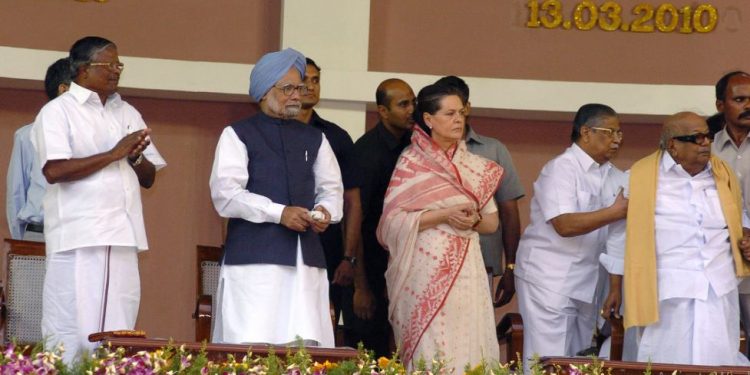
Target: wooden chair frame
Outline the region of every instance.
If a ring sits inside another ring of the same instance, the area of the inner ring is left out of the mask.
[[[0,267],[3,271],[2,277],[0,281],[0,340],[5,340],[8,315],[7,299],[8,291],[8,279],[10,272],[10,265],[9,258],[14,255],[23,256],[46,256],[45,244],[40,242],[25,241],[9,239],[4,239],[2,256],[0,256]]]
[[[202,270],[201,266],[202,262],[207,261],[221,262],[223,251],[221,247],[198,245],[196,249],[196,294],[197,298],[195,310],[193,314],[195,321],[195,339],[197,342],[210,341],[210,333],[213,316],[213,300],[212,296],[203,293],[202,276]]]

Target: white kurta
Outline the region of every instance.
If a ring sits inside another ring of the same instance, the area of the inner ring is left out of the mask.
[[[123,158],[84,178],[74,181],[49,185],[44,198],[45,234],[47,253],[93,246],[136,246],[140,251],[148,248],[143,217],[138,177],[127,160]],[[114,93],[103,106],[97,93],[72,83],[69,91],[46,104],[39,113],[32,129],[32,139],[42,167],[50,160],[65,160],[73,158],[82,158],[109,151],[127,134],[146,128],[140,113]],[[144,150],[143,155],[159,170],[167,164],[152,143]]]
[[[545,165],[534,185],[534,196],[531,203],[531,222],[520,239],[515,272],[519,310],[524,320],[524,346],[525,366],[534,354],[542,356],[573,356],[576,352],[589,347],[596,322],[597,310],[595,297],[597,289],[599,270],[598,256],[603,251],[607,230],[602,228],[574,237],[561,237],[555,230],[550,220],[563,214],[596,211],[611,204],[620,187],[619,179],[612,177],[623,173],[608,163],[598,164],[578,146],[573,144],[562,154]]]
[[[240,265],[222,265],[217,293],[216,313],[212,329],[212,342],[223,343],[260,343],[283,344],[293,342],[298,338],[314,341],[324,347],[334,347],[334,341],[328,296],[328,283],[325,269],[307,266],[302,262],[301,249],[298,241],[296,267],[264,264]],[[249,176],[247,170],[248,162],[247,149],[230,126],[223,131],[218,143],[210,181],[212,197],[217,212],[223,217],[241,218],[256,223],[269,222],[279,224],[284,205],[275,203],[266,197],[245,190]],[[343,189],[339,167],[329,143],[324,136],[313,167],[316,194],[315,205],[324,206],[331,215],[332,222],[340,221],[343,210]]]
[[[729,243],[729,236],[710,166],[695,176],[691,176],[665,152],[660,163],[656,196],[655,236],[659,309],[659,322],[639,329],[639,337],[637,360],[644,362],[714,365],[747,365],[747,359],[738,352],[739,334],[738,280],[735,276],[733,260]],[[613,228],[605,257],[613,270],[622,271],[625,245],[624,226]],[[743,226],[748,227],[748,218],[743,213]]]

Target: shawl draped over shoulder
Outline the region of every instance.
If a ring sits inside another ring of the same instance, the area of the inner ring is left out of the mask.
[[[473,230],[459,231],[445,223],[419,232],[420,215],[425,212],[464,203],[474,203],[476,210],[481,211],[490,200],[498,187],[503,173],[503,168],[494,162],[468,152],[464,141],[460,141],[454,149],[444,152],[420,127],[415,127],[412,137],[412,144],[404,150],[397,163],[385,197],[383,213],[377,231],[378,240],[390,254],[386,277],[389,302],[389,317],[397,333],[402,357],[406,364],[410,362],[422,336],[442,308],[462,267],[472,241],[478,244],[478,234]]]

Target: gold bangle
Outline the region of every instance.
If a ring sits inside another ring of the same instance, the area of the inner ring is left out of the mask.
[[[509,263],[506,265],[506,269],[508,270],[512,270],[511,271],[515,270],[516,266],[515,263]]]

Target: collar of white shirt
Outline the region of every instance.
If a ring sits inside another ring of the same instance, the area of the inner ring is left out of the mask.
[[[673,172],[674,173],[678,173],[682,175],[690,176],[684,169],[681,165],[677,164],[676,162],[669,153],[665,151],[663,154],[661,162],[661,169],[663,173]],[[710,162],[708,162],[706,168],[699,173],[696,177],[705,173],[711,174],[712,167]]]
[[[612,166],[610,162],[608,161],[600,165],[599,163],[598,163],[579,146],[575,142],[571,146],[571,151],[576,160],[584,171],[589,171],[598,170],[604,175]]]
[[[74,97],[79,104],[82,104],[90,100],[99,103],[101,103],[99,96],[94,92],[82,86],[78,85],[73,81],[68,92]],[[121,98],[118,93],[114,93],[108,97],[107,103],[113,105],[119,105],[121,102]]]

